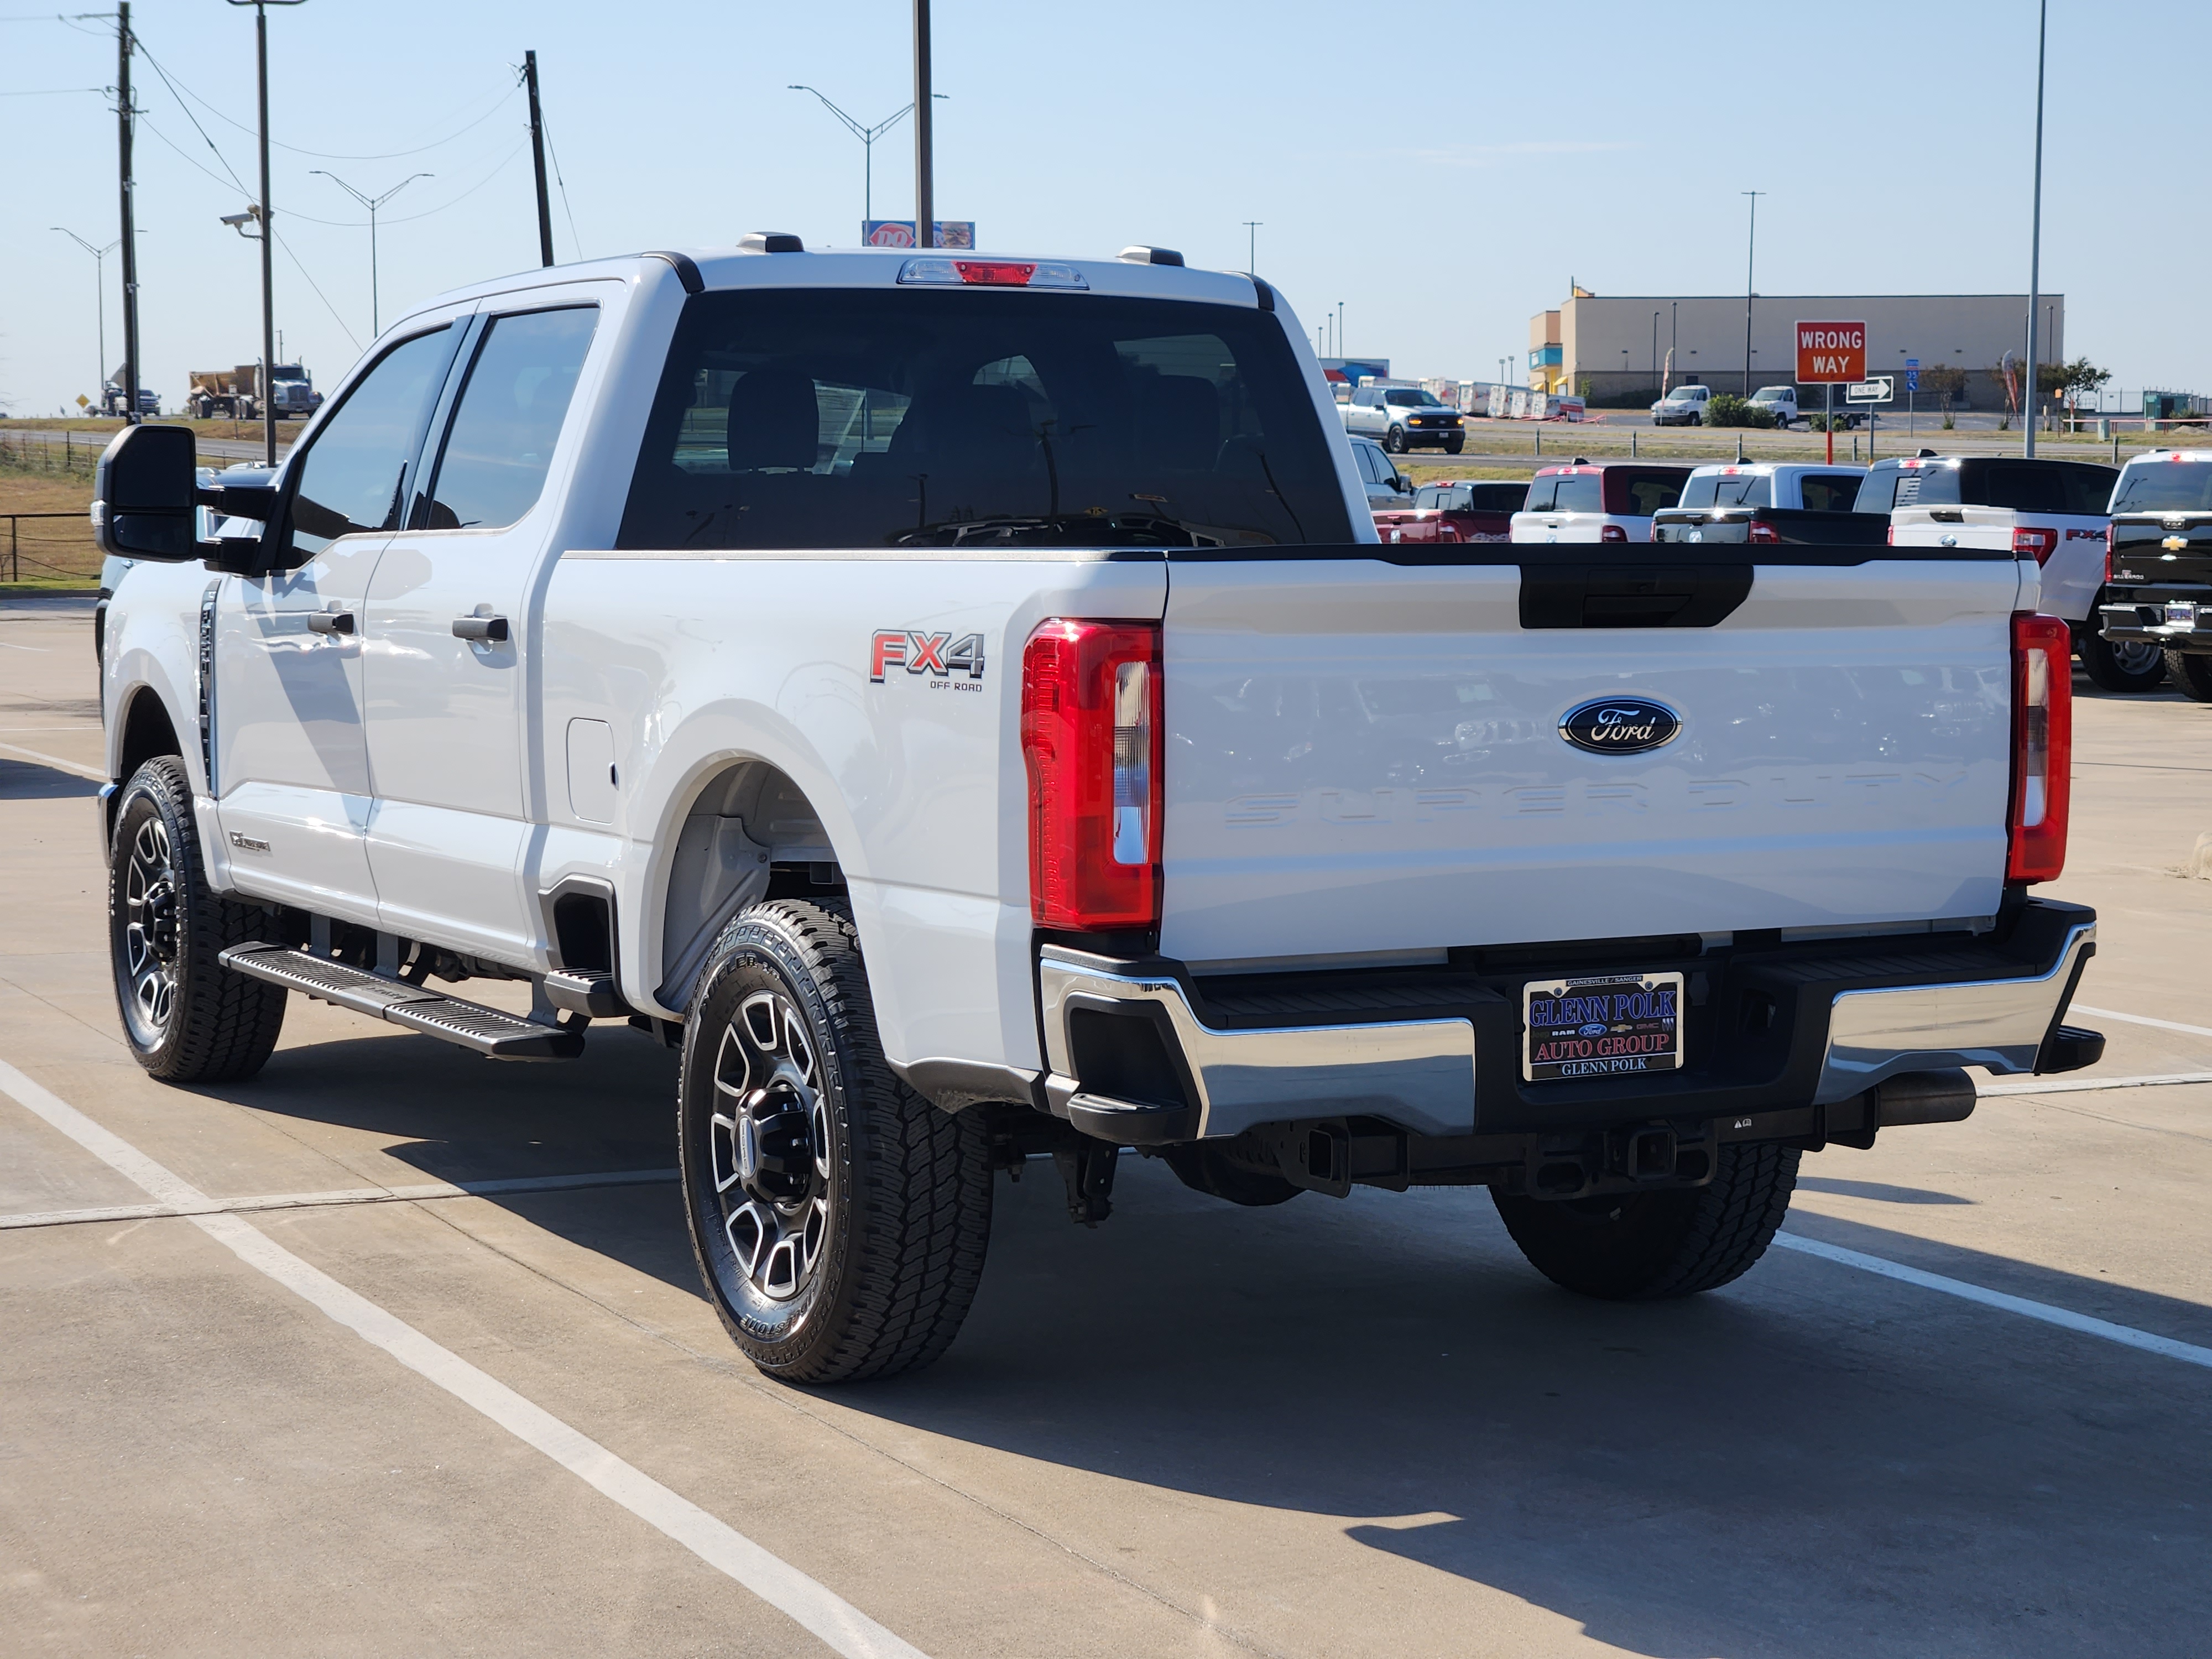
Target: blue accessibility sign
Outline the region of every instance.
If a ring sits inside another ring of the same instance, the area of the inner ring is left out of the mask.
[[[1917,392],[1918,377],[1919,360],[1916,357],[1907,357],[1905,365],[1907,392]]]

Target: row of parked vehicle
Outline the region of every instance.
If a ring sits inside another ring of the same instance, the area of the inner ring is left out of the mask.
[[[1654,426],[1703,425],[1714,389],[1702,384],[1692,383],[1676,387],[1650,406]],[[1811,421],[1812,412],[1801,409],[1796,387],[1789,384],[1759,387],[1748,400],[1753,408],[1765,414],[1778,428],[1786,429],[1801,421]],[[1839,406],[1832,412],[1835,429],[1856,428],[1866,423],[1866,410]]]
[[[2155,450],[2119,468],[2069,460],[1920,453],[1870,464],[1735,464],[1695,466],[1576,459],[1539,470],[1528,483],[1456,480],[1413,486],[1376,446],[1353,441],[1380,534],[1391,543],[1563,543],[2008,548],[2042,568],[2041,611],[2067,621],[2082,668],[2097,685],[2115,692],[2147,692],[2169,682],[2195,701],[2212,702],[2212,450]]]

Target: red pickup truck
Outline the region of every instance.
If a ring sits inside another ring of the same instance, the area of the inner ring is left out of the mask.
[[[1510,515],[1522,508],[1529,486],[1524,481],[1446,481],[1419,487],[1411,506],[1375,511],[1374,516],[1379,536],[1385,542],[1422,543],[1502,543],[1510,540]]]

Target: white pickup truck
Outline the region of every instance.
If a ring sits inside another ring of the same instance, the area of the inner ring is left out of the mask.
[[[105,551],[137,559],[111,601],[103,672],[113,975],[130,1048],[154,1076],[200,1085],[253,1074],[276,1042],[289,988],[503,1060],[571,1057],[594,1022],[626,1021],[682,1049],[678,1131],[684,1206],[705,1287],[738,1344],[769,1375],[823,1382],[923,1364],[951,1342],[981,1274],[995,1173],[1048,1154],[1078,1221],[1104,1218],[1122,1149],[1159,1156],[1189,1186],[1241,1205],[1412,1184],[1487,1188],[1518,1245],[1558,1283],[1604,1298],[1676,1297],[1729,1282],[1760,1256],[1786,1211],[1801,1152],[1970,1113],[1969,1066],[2019,1073],[2086,1065],[2103,1039],[2060,1023],[2095,937],[2091,911],[2029,895],[2063,860],[2069,735],[2063,624],[2034,615],[2039,567],[2007,549],[1669,549],[1379,544],[1328,391],[1297,322],[1267,284],[1134,249],[1117,261],[805,251],[775,235],[713,252],[638,255],[491,282],[420,307],[376,343],[271,478],[196,485],[188,430],[133,427],[103,457],[94,519]],[[514,981],[507,1008],[462,997],[468,981]]]

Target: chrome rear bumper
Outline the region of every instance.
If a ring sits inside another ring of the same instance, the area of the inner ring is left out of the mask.
[[[1249,1009],[1231,1030],[1209,1023],[1176,964],[1119,961],[1046,945],[1038,964],[1048,1105],[1089,1133],[1138,1145],[1236,1135],[1261,1124],[1355,1115],[1378,1118],[1418,1135],[1446,1136],[1528,1127],[1530,1112],[1568,1124],[1842,1103],[1900,1075],[1968,1066],[2014,1074],[2087,1063],[2078,1046],[2068,1052],[2054,1034],[2096,938],[2093,912],[2037,902],[2045,914],[2033,957],[1985,956],[1990,976],[1898,986],[1899,967],[1839,959],[1796,1030],[1784,1073],[1745,1091],[1746,1079],[1681,1073],[1636,1081],[1601,1097],[1547,1084],[1516,1097],[1518,1009],[1493,988],[1479,994],[1465,1018],[1443,1018],[1433,1002],[1409,1018],[1372,1007],[1341,1022],[1259,1026]],[[1118,1043],[1151,1054],[1152,1089],[1121,1085],[1097,1061]],[[1139,1023],[1116,1028],[1079,1026],[1085,1013]],[[1893,982],[1851,989],[1882,972]],[[1943,971],[1960,974],[1955,955]]]

